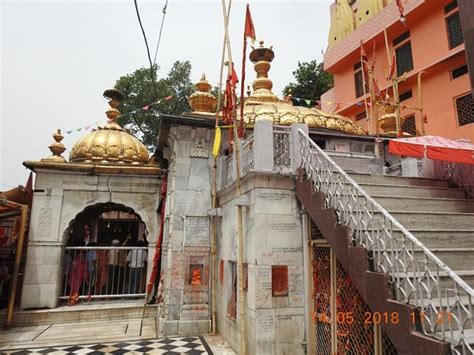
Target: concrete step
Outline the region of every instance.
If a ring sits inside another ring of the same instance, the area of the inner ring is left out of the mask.
[[[474,225],[472,230],[463,230],[441,229],[437,230],[431,229],[410,229],[410,232],[419,240],[429,248],[444,248],[449,246],[459,248],[474,248]],[[400,231],[393,231],[396,238],[401,238],[402,234]]]
[[[420,178],[412,177],[406,177],[387,175],[376,175],[356,173],[351,173],[349,174],[356,182],[360,183],[381,184],[396,186],[415,186],[436,187],[440,187],[449,188],[449,182],[445,180],[431,179]]]
[[[47,324],[66,323],[76,323],[92,321],[109,320],[118,320],[139,318],[143,316],[148,317],[153,317],[157,315],[157,305],[148,305],[144,309],[144,301],[139,301],[121,302],[111,301],[110,302],[81,304],[73,306],[62,306],[52,309],[30,310],[15,310],[13,318],[13,326],[34,326]],[[0,312],[0,321],[5,320],[5,311]]]
[[[382,205],[385,209],[390,210],[417,211],[424,212],[424,211],[443,212],[455,212],[474,213],[474,200],[447,198],[421,197],[399,197],[391,195],[372,195],[373,198]]]
[[[428,187],[423,187],[403,185],[397,186],[382,184],[361,183],[360,186],[370,195],[385,195],[401,197],[436,197],[441,198],[464,199],[465,195],[464,191],[456,188]]]
[[[387,211],[407,229],[419,229],[428,228],[439,229],[463,229],[468,230],[474,228],[474,213],[461,213],[439,212],[421,212],[399,211],[391,211]],[[380,216],[380,214],[376,212],[376,215]]]
[[[474,288],[474,270],[468,270],[452,270],[472,288]],[[445,287],[451,288],[453,287],[453,283],[451,279],[444,270],[439,272],[440,276],[440,286]],[[410,277],[414,274],[410,271],[406,273]]]

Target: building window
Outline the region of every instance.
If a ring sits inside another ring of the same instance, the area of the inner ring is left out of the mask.
[[[459,97],[455,99],[456,103],[456,107],[459,125],[460,126],[468,124],[474,122],[474,100],[470,91],[469,93],[463,96]]]
[[[408,39],[410,38],[410,32],[408,31],[405,32],[393,40],[393,45],[396,46]]]
[[[230,318],[235,319],[236,319],[237,304],[237,263],[235,262],[230,262],[231,276],[231,293],[230,298],[227,305],[227,314]]]
[[[410,98],[412,98],[412,90],[410,90],[405,92],[404,92],[399,95],[399,101],[401,102],[406,100]]]
[[[355,96],[356,98],[360,97],[364,95],[364,81],[361,63],[360,62],[355,65],[354,66],[354,76],[355,92]],[[365,82],[365,92],[367,92],[367,82]]]
[[[452,79],[455,79],[468,73],[468,68],[467,64],[464,65],[454,69],[451,71],[451,75]]]
[[[463,35],[461,25],[460,17],[459,12],[455,12],[455,13],[447,17],[446,20],[448,33],[449,45],[450,49],[454,48],[464,43]]]
[[[402,131],[408,133],[413,136],[416,136],[416,122],[415,115],[411,115],[407,117],[406,117],[402,126]]]
[[[356,115],[356,121],[358,121],[367,117],[366,111],[363,111],[357,114]]]
[[[453,1],[447,5],[446,5],[444,9],[446,14],[450,12],[458,7],[457,0],[455,0]]]
[[[288,296],[288,266],[272,266],[272,295],[275,297],[279,297]]]
[[[396,58],[397,72],[397,76],[400,76],[407,72],[411,71],[414,68],[413,61],[411,43],[409,41],[395,48]]]

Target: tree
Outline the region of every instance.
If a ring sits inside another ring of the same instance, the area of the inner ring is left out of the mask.
[[[292,73],[296,82],[292,82],[285,87],[283,91],[283,95],[288,95],[290,90],[293,97],[304,99],[299,101],[294,100],[295,105],[305,106],[308,104],[303,100],[320,100],[322,94],[331,88],[333,84],[333,78],[331,74],[324,71],[322,62],[318,64],[316,60],[313,60],[309,62],[298,62],[298,68]]]
[[[128,129],[133,134],[140,136],[141,140],[147,147],[151,148],[155,145],[159,129],[159,113],[172,114],[179,115],[190,109],[186,98],[194,91],[192,83],[190,79],[191,65],[189,61],[176,61],[173,65],[166,78],[157,79],[158,66],[155,65],[153,69],[153,77],[155,81],[156,93],[151,79],[150,68],[143,67],[121,77],[115,82],[115,88],[121,91],[124,95],[124,99],[121,105],[120,110],[123,116],[119,118],[119,124]],[[172,95],[172,100],[166,100],[151,106],[146,110],[138,110],[136,113],[130,114],[131,112],[144,107]]]

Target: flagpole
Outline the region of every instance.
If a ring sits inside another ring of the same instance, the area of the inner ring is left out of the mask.
[[[211,216],[211,271],[212,269],[211,278],[211,334],[217,334],[217,318],[216,314],[217,304],[217,276],[218,272],[217,253],[218,223],[218,217],[216,213]],[[224,33],[222,48],[221,60],[219,80],[217,104],[215,118],[216,136],[219,123],[219,114],[222,102],[223,71],[225,59],[225,53],[227,38],[227,34]],[[217,175],[218,155],[213,155],[212,181],[211,188],[212,207],[216,212],[218,207],[217,192]],[[231,2],[229,2],[227,13],[227,19],[230,16]]]
[[[240,140],[238,136],[237,124],[234,122],[233,126],[235,146],[234,157],[236,164],[236,195],[238,215],[238,238],[239,242],[238,249],[238,283],[239,315],[240,345],[240,354],[247,355],[247,333],[245,312],[243,282],[243,236],[242,205],[239,200],[241,196],[241,179],[240,168],[241,164],[240,159]],[[225,12],[225,0],[221,0],[224,19],[225,35],[227,39],[226,43],[229,66],[230,73],[234,73],[230,41],[228,30],[228,17]],[[232,110],[233,117],[236,118],[236,108],[233,104]],[[236,95],[235,94],[232,89],[232,95]],[[231,4],[233,0],[229,0]]]
[[[370,126],[371,119],[370,114],[368,108],[366,93],[366,87],[365,89],[366,83],[366,82],[364,70],[365,61],[363,59],[362,54],[362,50],[360,54],[360,58],[362,74],[363,84],[362,82],[364,99],[365,110],[368,122],[369,122],[368,127],[369,134],[371,134],[371,124]],[[361,40],[361,49],[363,48],[362,45],[363,45]]]

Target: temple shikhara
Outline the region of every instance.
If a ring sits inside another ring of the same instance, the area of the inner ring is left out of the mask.
[[[34,173],[34,182],[0,194],[0,238],[2,249],[2,278],[3,316],[7,327],[38,327],[46,324],[103,321],[120,324],[125,320],[141,319],[125,330],[127,336],[143,339],[142,331],[153,328],[156,339],[218,334],[239,354],[474,354],[474,106],[469,71],[474,71],[474,13],[462,13],[473,6],[467,1],[342,0],[330,5],[329,47],[324,56],[324,68],[334,76],[334,84],[317,107],[298,106],[290,93],[282,98],[272,91],[271,64],[284,54],[263,41],[254,42],[248,56],[256,72],[246,74],[254,82],[239,102],[231,64],[223,97],[215,97],[204,73],[196,84],[194,93],[187,98],[191,110],[180,115],[156,114],[161,126],[152,152],[119,122],[124,94],[113,88],[103,92],[109,104],[104,122],[78,139],[73,146],[65,148],[60,128],[53,133],[50,157],[22,163]],[[62,154],[70,148],[69,158]]]

